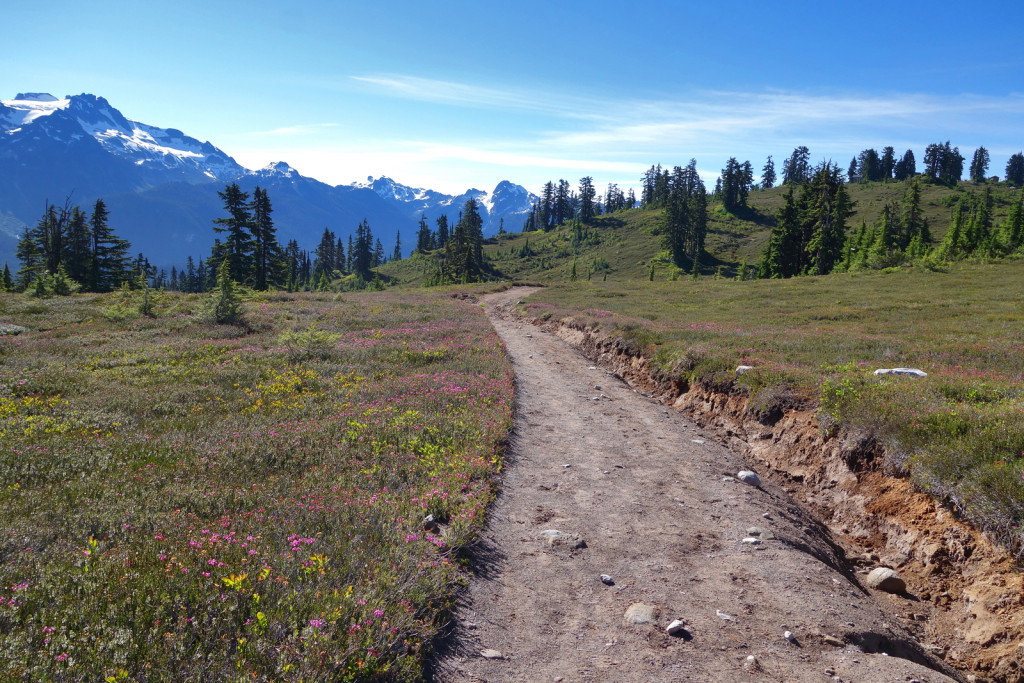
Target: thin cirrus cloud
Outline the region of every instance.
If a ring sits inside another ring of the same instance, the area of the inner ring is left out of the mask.
[[[617,143],[644,145],[669,144],[673,147],[697,144],[702,149],[751,140],[759,149],[778,137],[788,142],[798,137],[820,141],[869,140],[941,135],[945,137],[976,130],[982,116],[986,122],[1014,119],[1024,112],[1024,97],[1013,94],[1002,97],[963,95],[956,96],[907,93],[868,95],[853,93],[807,93],[771,90],[755,93],[727,91],[696,91],[683,98],[658,100],[582,97],[532,90],[486,86],[401,75],[350,77],[386,96],[463,107],[535,112],[573,121],[572,125],[551,125],[546,131],[535,131],[534,140],[538,145],[570,148]],[[731,153],[744,153],[734,148]]]
[[[326,129],[339,127],[340,124],[334,123],[317,123],[315,124],[304,124],[291,126],[287,126],[265,131],[254,131],[250,134],[256,136],[290,136],[316,134],[321,132]]]

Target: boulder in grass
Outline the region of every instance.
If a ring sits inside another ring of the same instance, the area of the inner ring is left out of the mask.
[[[889,369],[878,369],[873,372],[875,376],[891,375],[917,377],[927,377],[927,373],[919,369],[913,368],[893,368]]]
[[[753,366],[745,365],[739,365],[735,370],[735,375],[742,375],[747,373],[753,370],[754,368]]]
[[[13,335],[17,335],[27,331],[26,328],[18,325],[7,323],[0,323],[0,336]]]

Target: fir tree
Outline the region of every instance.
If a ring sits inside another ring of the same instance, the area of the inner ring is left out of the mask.
[[[102,199],[98,199],[94,204],[90,219],[90,230],[92,239],[91,274],[87,279],[89,290],[103,292],[111,292],[129,279],[129,254],[131,247],[129,242],[117,236],[109,226],[108,221],[109,213]]]
[[[983,146],[979,146],[976,150],[973,156],[969,171],[970,179],[976,183],[983,183],[986,179],[986,175],[990,161],[990,156],[988,150]]]
[[[1005,174],[1006,182],[1019,187],[1024,185],[1024,153],[1018,152],[1010,157],[1006,165]]]
[[[271,215],[273,211],[269,197],[266,191],[257,186],[254,191],[251,207],[251,224],[253,244],[254,278],[254,288],[260,291],[265,291],[271,287],[281,285],[285,275],[283,252],[277,240],[276,231]]]
[[[894,178],[897,180],[904,180],[912,177],[917,174],[915,157],[912,150],[908,149],[905,153],[900,161],[894,166]]]
[[[771,155],[769,155],[763,168],[761,174],[761,188],[768,189],[774,187],[776,180],[776,174],[773,160]]]
[[[248,202],[249,195],[241,190],[236,183],[230,183],[219,195],[224,204],[228,217],[214,219],[214,231],[219,234],[225,234],[225,239],[219,257],[228,263],[229,275],[232,281],[243,283],[249,280],[253,272],[253,238],[251,233],[253,221]]]

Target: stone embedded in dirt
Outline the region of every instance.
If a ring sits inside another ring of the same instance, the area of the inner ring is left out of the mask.
[[[564,533],[558,530],[551,529],[541,532],[541,536],[545,537],[549,546],[553,547],[558,546],[563,546],[572,550],[586,547],[586,543],[579,535],[572,533]]]
[[[757,659],[754,655],[749,655],[746,659],[744,666],[745,669],[749,671],[759,671],[761,667]]]
[[[747,537],[757,538],[763,540],[772,540],[776,538],[774,534],[769,530],[759,527],[751,527],[746,530]]]
[[[890,375],[918,377],[928,377],[927,373],[917,368],[893,368],[889,369],[876,369],[873,374],[877,376]]]
[[[716,615],[720,618],[726,621],[735,622],[735,618],[732,616],[719,610],[716,610]]]
[[[877,567],[869,573],[865,581],[869,587],[889,593],[900,594],[906,592],[906,585],[904,580],[892,569],[883,567]]]
[[[689,632],[685,625],[685,621],[677,619],[674,620],[667,626],[666,631],[668,635],[685,637]]]
[[[739,471],[736,478],[742,482],[757,487],[761,487],[761,481],[759,477],[755,472],[748,470]]]
[[[829,635],[825,635],[822,639],[824,644],[829,645],[836,647],[843,647],[845,644],[843,640],[837,637]]]
[[[499,651],[492,649],[485,649],[480,652],[481,657],[488,659],[502,659],[504,658],[503,654]]]
[[[605,574],[601,574],[600,579],[603,583],[610,586],[615,584],[613,578],[609,575]]]
[[[753,370],[754,368],[753,366],[745,365],[738,365],[735,371],[735,375],[742,375],[747,373]]]
[[[697,445],[703,444],[706,442],[705,441],[701,439],[691,439],[692,443],[699,444]]]
[[[599,391],[603,388],[599,385],[595,385],[594,388],[595,390]]]
[[[796,638],[794,634],[790,631],[789,632],[788,630],[784,632],[783,637],[788,641],[794,643],[796,642]]]
[[[642,624],[655,622],[658,610],[656,606],[639,603],[635,603],[628,608],[625,613],[624,619],[627,624]]]
[[[763,542],[760,538],[752,537],[746,537],[741,540],[741,543],[751,545],[759,545]]]

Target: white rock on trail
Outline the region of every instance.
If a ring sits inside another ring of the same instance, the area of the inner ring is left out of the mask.
[[[667,626],[666,631],[669,635],[684,635],[687,631],[684,621],[677,619],[674,620]]]
[[[481,657],[488,659],[504,659],[503,654],[499,651],[492,649],[485,649],[480,652]]]
[[[755,472],[748,470],[739,471],[736,478],[742,482],[757,487],[761,487],[761,481],[759,477]]]

